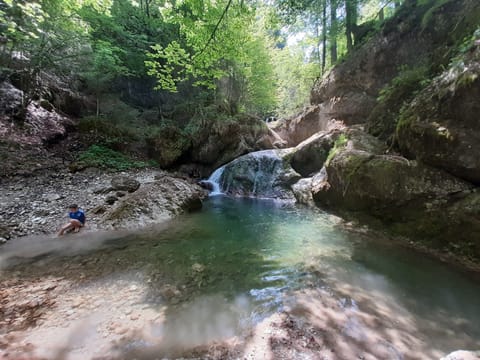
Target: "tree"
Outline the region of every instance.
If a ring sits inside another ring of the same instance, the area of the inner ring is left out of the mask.
[[[329,30],[330,52],[330,60],[331,64],[337,63],[337,36],[338,32],[337,9],[337,0],[330,0],[330,26]]]
[[[349,52],[353,49],[354,39],[354,34],[357,23],[358,12],[357,5],[357,0],[345,0],[345,30],[347,45],[347,51]]]
[[[167,21],[178,26],[180,34],[177,40],[172,41],[167,45],[156,44],[147,55],[148,59],[145,63],[149,74],[157,79],[157,90],[177,91],[180,82],[192,81],[197,86],[212,90],[217,89],[217,101],[227,112],[234,113],[243,109],[263,111],[269,101],[274,101],[274,96],[267,97],[264,87],[272,88],[274,82],[269,80],[271,64],[265,50],[266,43],[260,34],[255,33],[255,10],[243,3],[230,0],[221,2],[210,1],[187,0],[177,6],[163,13]],[[259,74],[263,74],[265,81]]]
[[[100,113],[100,98],[101,94],[109,89],[112,81],[116,77],[122,75],[128,75],[128,69],[123,65],[119,55],[125,51],[105,41],[99,40],[93,44],[93,58],[91,64],[88,69],[83,75],[89,84],[89,85],[94,91],[96,99],[96,116],[99,117]]]
[[[40,80],[47,70],[54,70],[59,74],[67,74],[76,68],[86,51],[83,45],[86,33],[75,13],[75,4],[60,0],[44,0],[37,2],[21,0],[16,1],[8,0],[2,4],[0,15],[5,22],[1,29],[4,42],[9,49],[8,55],[2,59],[2,66],[10,66],[12,62],[17,63],[15,67],[18,79],[17,84],[24,92],[22,107],[14,117],[19,121],[23,121],[28,106],[33,99],[39,96]]]

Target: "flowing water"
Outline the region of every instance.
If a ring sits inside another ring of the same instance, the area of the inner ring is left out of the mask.
[[[49,248],[49,253],[9,257],[7,248],[2,263],[11,262],[1,276],[23,280],[59,278],[69,282],[68,290],[58,294],[56,304],[35,327],[26,332],[25,339],[48,357],[55,345],[51,338],[63,343],[69,358],[88,359],[113,349],[119,354],[156,345],[189,347],[202,345],[214,340],[243,339],[241,349],[247,348],[249,331],[275,314],[292,312],[322,333],[331,332],[330,347],[336,347],[336,354],[301,357],[301,351],[287,358],[366,359],[432,359],[461,348],[480,350],[480,283],[439,263],[407,250],[383,243],[368,233],[346,231],[339,219],[324,212],[311,210],[280,202],[215,196],[209,199],[201,212],[183,216],[145,232],[114,236],[102,241],[85,242],[85,248],[79,245],[84,239],[74,237],[62,239],[62,246]],[[101,339],[115,337],[115,347]],[[83,338],[72,341],[71,332]],[[69,251],[77,243],[74,254]],[[135,328],[135,334],[126,331]]]

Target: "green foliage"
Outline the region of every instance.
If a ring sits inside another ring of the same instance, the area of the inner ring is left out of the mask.
[[[348,139],[346,135],[344,134],[340,134],[340,136],[335,140],[334,145],[330,151],[325,162],[325,165],[329,166],[328,165],[333,158],[334,158],[337,153],[347,145]]]
[[[407,67],[402,67],[399,71],[398,75],[388,84],[381,90],[377,99],[378,103],[370,114],[367,123],[367,131],[371,134],[393,144],[395,131],[399,120],[402,107],[415,97],[416,94],[430,83],[429,70],[427,66],[419,66],[411,68]]]
[[[477,47],[477,42],[480,41],[480,27],[474,31],[472,35],[466,37],[461,41],[457,47],[456,54],[450,59],[449,67],[452,71],[457,72],[461,74],[458,78],[461,83],[468,84],[476,80],[476,73],[472,73],[465,71],[465,59],[470,52]]]
[[[77,160],[77,165],[88,167],[95,167],[108,169],[123,170],[134,168],[139,168],[155,166],[157,165],[155,161],[151,160],[147,162],[133,160],[127,156],[121,153],[104,146],[96,145],[92,145],[86,150],[80,153]]]
[[[83,74],[84,77],[90,87],[98,98],[101,93],[109,89],[112,81],[117,77],[123,75],[129,75],[129,71],[127,67],[123,65],[119,55],[124,54],[124,50],[106,41],[99,40],[93,43],[93,56],[91,60],[91,64]]]
[[[159,44],[151,47],[145,62],[148,74],[157,80],[157,89],[176,92],[180,83],[191,82],[205,91],[216,89],[216,101],[227,113],[234,114],[240,111],[262,113],[272,111],[275,106],[275,84],[271,59],[269,41],[265,34],[265,29],[258,18],[256,22],[254,8],[242,2],[230,1],[208,1],[188,0],[177,7],[167,8],[162,13],[168,23],[179,27],[179,36],[165,45]]]
[[[146,132],[146,142],[149,154],[157,161],[162,168],[167,168],[174,165],[182,155],[184,155],[191,145],[191,139],[188,133],[184,130],[180,128],[175,124],[170,122],[163,122],[158,126],[150,127]]]
[[[19,0],[0,2],[0,36],[2,43],[0,50],[0,66],[10,67],[15,70],[16,84],[24,93],[21,108],[13,115],[19,124],[23,123],[26,113],[26,109],[33,99],[40,96],[42,83],[46,80],[50,80],[46,72],[62,76],[77,72],[84,60],[84,56],[88,52],[83,45],[86,35],[85,29],[74,14],[78,4],[62,0],[46,0],[36,1]]]
[[[94,47],[102,49],[97,44],[107,44],[114,49],[113,52],[117,58],[115,64],[126,68],[129,75],[136,76],[142,76],[146,75],[144,64],[146,57],[145,52],[149,50],[151,45],[155,43],[164,44],[173,36],[174,28],[164,22],[161,15],[158,11],[156,0],[149,0],[152,9],[147,12],[139,6],[135,6],[133,2],[129,0],[113,0],[111,7],[107,10],[93,6],[83,6],[79,12],[82,19],[88,26],[89,34]],[[124,75],[125,71],[123,69],[119,75]]]
[[[419,3],[420,6],[423,5],[431,6],[430,7],[425,13],[422,18],[422,20],[421,24],[423,29],[427,28],[429,26],[433,19],[436,11],[437,11],[443,6],[448,3],[450,3],[455,1],[457,0],[421,0]]]
[[[428,77],[428,68],[425,66],[412,67],[414,68],[402,67],[400,70],[398,75],[392,79],[390,83],[380,90],[377,100],[381,103],[385,103],[391,101],[404,101],[408,98],[412,98],[420,89],[428,85],[430,81]]]
[[[192,73],[193,69],[190,62],[191,56],[186,50],[182,48],[180,44],[176,41],[172,41],[165,48],[158,44],[151,47],[152,51],[147,53],[146,55],[149,60],[144,61],[147,68],[147,74],[157,78],[157,84],[155,89],[160,90],[166,90],[172,92],[177,92],[177,84],[181,81],[185,79],[187,73]]]
[[[278,104],[277,109],[278,116],[286,117],[300,110],[305,106],[309,104],[310,91],[319,72],[318,64],[305,62],[303,58],[303,51],[301,47],[295,47],[292,46],[281,49],[275,49],[273,53],[274,55],[275,70],[277,79],[277,87],[276,92]]]
[[[95,116],[83,117],[79,124],[79,130],[91,139],[91,141],[116,150],[121,150],[126,148],[128,144],[142,141],[143,137],[143,130],[123,122],[119,122],[117,119],[113,120]]]

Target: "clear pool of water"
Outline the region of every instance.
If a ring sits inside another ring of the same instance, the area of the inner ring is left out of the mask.
[[[201,212],[184,215],[151,230],[120,236],[71,255],[67,249],[36,257],[11,268],[19,276],[26,274],[40,276],[82,274],[82,288],[99,287],[128,279],[144,285],[146,289],[139,302],[154,309],[164,308],[171,336],[189,337],[204,331],[205,323],[217,324],[219,333],[232,337],[273,314],[294,308],[300,295],[309,290],[320,291],[341,309],[346,309],[338,332],[357,341],[368,331],[374,332],[377,326],[402,334],[405,350],[400,345],[392,352],[398,359],[419,358],[408,356],[409,335],[418,340],[426,359],[461,348],[480,349],[480,284],[475,280],[423,255],[380,241],[367,233],[362,234],[346,230],[339,219],[326,213],[275,201],[248,199],[233,199],[217,195],[206,201]],[[382,325],[362,325],[362,312],[371,316]],[[396,334],[388,334],[393,349]],[[322,309],[317,309],[319,322],[322,318]]]

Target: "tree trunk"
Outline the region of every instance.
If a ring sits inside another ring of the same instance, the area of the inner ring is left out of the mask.
[[[330,63],[333,65],[337,60],[337,18],[336,14],[337,10],[337,5],[336,0],[330,0]]]
[[[322,66],[321,41],[320,29],[319,16],[315,16],[315,29],[316,49],[316,55],[318,63],[320,68],[320,72],[323,74]]]
[[[322,58],[321,62],[322,66],[322,75],[324,74],[326,66],[326,54],[327,34],[327,0],[323,0],[322,5],[323,6],[322,11]]]
[[[353,48],[353,34],[355,29],[357,18],[356,0],[345,0],[345,10],[346,14],[345,18],[346,26],[347,51],[350,52]]]
[[[379,18],[379,19],[381,22],[384,21],[385,16],[384,11],[384,7],[382,7],[379,12],[378,14]]]
[[[150,4],[151,0],[145,0],[146,8],[145,10],[146,12],[147,17],[150,17]]]

